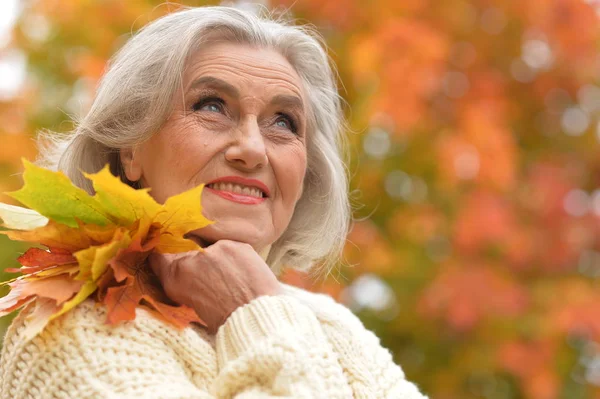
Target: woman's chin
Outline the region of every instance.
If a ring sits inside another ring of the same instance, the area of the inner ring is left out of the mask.
[[[271,243],[267,241],[264,235],[257,231],[244,231],[241,229],[218,229],[213,225],[208,226],[208,227],[189,233],[186,237],[192,240],[202,247],[207,247],[220,240],[228,240],[246,243],[252,246],[257,252],[262,250],[266,247],[269,247]]]

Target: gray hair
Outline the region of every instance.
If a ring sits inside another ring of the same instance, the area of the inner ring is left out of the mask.
[[[170,115],[175,94],[182,83],[181,78],[188,59],[201,45],[211,39],[271,48],[281,53],[296,70],[301,79],[309,101],[309,115],[307,149],[308,159],[303,194],[296,207],[288,228],[272,246],[266,263],[278,274],[283,266],[306,270],[316,261],[320,261],[325,272],[337,261],[343,247],[350,219],[347,176],[342,156],[344,122],[340,98],[337,91],[335,69],[331,66],[320,36],[310,28],[274,19],[266,13],[261,15],[230,7],[200,7],[184,9],[167,15],[148,24],[133,36],[110,61],[108,68],[100,83],[90,110],[66,137],[42,135],[41,139],[51,140],[42,148],[39,164],[62,171],[76,184],[92,194],[93,188],[80,172],[94,173],[108,163],[112,172],[130,185],[136,186],[127,180],[123,171],[118,149],[129,148],[144,141],[157,132]]]

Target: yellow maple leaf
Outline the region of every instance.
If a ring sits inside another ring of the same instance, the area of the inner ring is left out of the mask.
[[[93,196],[72,185],[62,173],[49,171],[25,161],[24,188],[10,194],[31,209],[23,208],[0,203],[0,217],[8,230],[0,231],[11,239],[39,244],[48,247],[47,252],[34,247],[19,258],[23,275],[0,284],[8,284],[11,288],[10,294],[0,300],[0,314],[11,313],[35,299],[38,303],[30,316],[45,319],[36,321],[28,336],[37,334],[47,322],[67,312],[91,296],[100,302],[111,301],[107,322],[112,323],[133,319],[135,306],[145,304],[162,318],[179,327],[195,322],[202,322],[191,309],[162,302],[166,299],[156,287],[156,279],[144,261],[151,252],[174,253],[202,249],[193,241],[185,238],[185,234],[213,223],[202,215],[201,196],[203,185],[167,199],[164,204],[157,203],[150,195],[148,189],[133,189],[111,174],[107,166],[97,173],[84,175],[91,180],[95,191]],[[115,295],[134,291],[135,295]]]

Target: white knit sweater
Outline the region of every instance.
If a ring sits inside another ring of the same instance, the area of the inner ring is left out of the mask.
[[[310,293],[284,285],[285,294],[278,296],[263,296],[236,310],[213,337],[200,328],[190,327],[180,331],[164,323],[140,307],[135,320],[116,327],[105,326],[105,309],[88,301],[54,321],[38,336],[28,343],[22,341],[22,332],[27,322],[23,314],[17,317],[6,334],[0,362],[0,399],[43,398],[83,399],[88,398],[237,398],[370,398],[426,399],[415,386],[406,380],[401,368],[394,364],[390,354],[350,311],[327,296]]]

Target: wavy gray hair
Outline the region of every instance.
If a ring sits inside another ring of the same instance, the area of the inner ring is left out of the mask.
[[[337,261],[343,247],[350,219],[347,178],[342,158],[344,121],[333,68],[330,64],[320,36],[310,28],[297,26],[273,18],[265,13],[261,15],[230,7],[199,7],[180,10],[153,21],[134,35],[111,60],[108,68],[100,83],[90,110],[76,125],[75,129],[64,137],[41,135],[51,143],[43,146],[39,163],[51,168],[63,171],[75,184],[92,193],[93,188],[80,172],[96,172],[108,163],[113,173],[130,185],[135,185],[126,179],[119,155],[119,149],[131,147],[146,140],[162,126],[171,113],[175,93],[182,83],[181,78],[188,59],[199,47],[211,40],[220,40],[275,49],[287,59],[301,77],[309,102],[308,145],[308,168],[304,183],[303,195],[297,204],[289,226],[273,245],[266,261],[277,274],[284,265],[305,270],[317,260],[322,262],[324,272]]]

